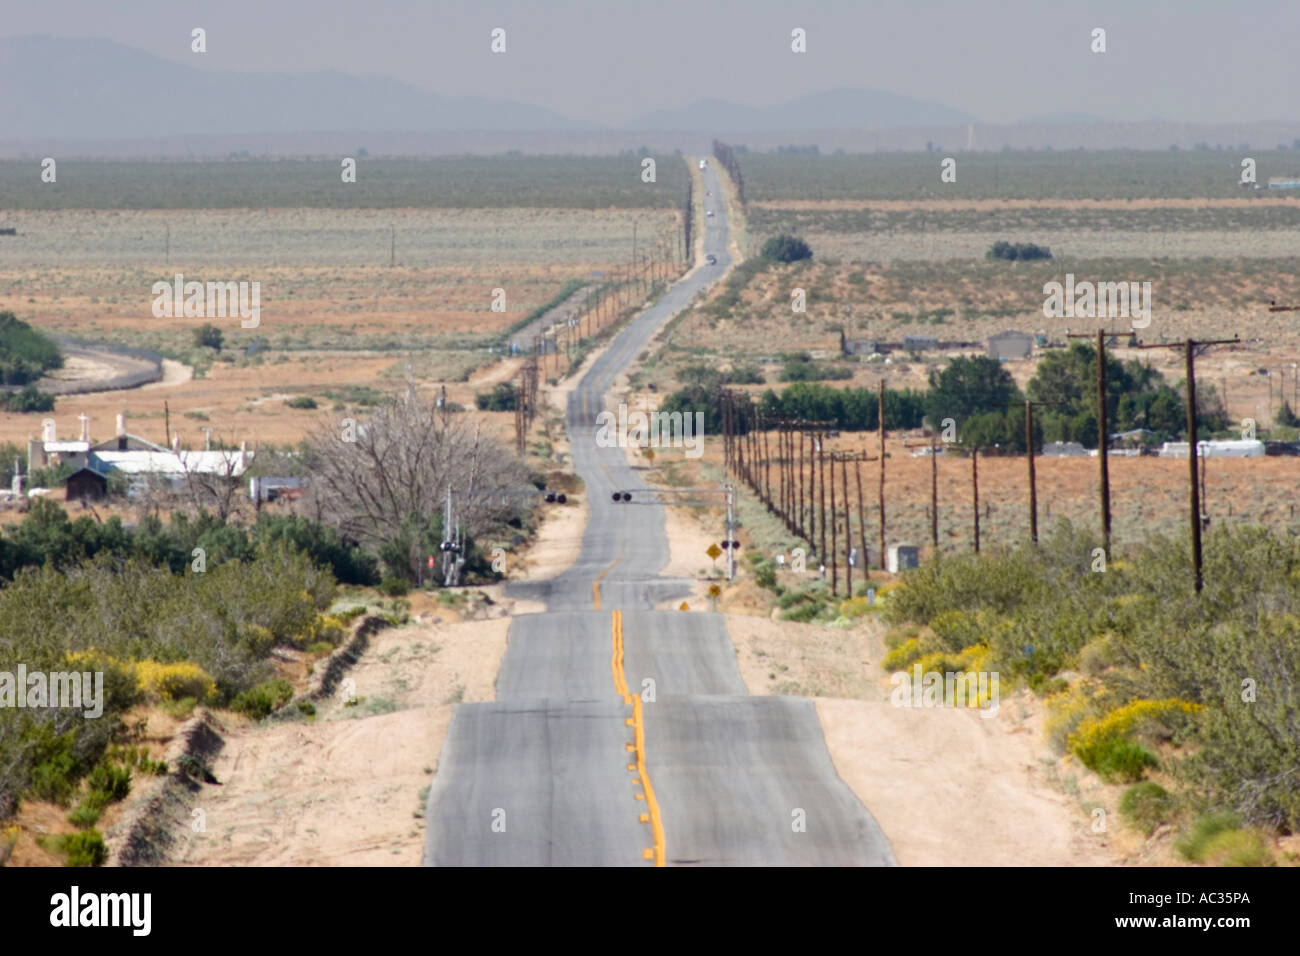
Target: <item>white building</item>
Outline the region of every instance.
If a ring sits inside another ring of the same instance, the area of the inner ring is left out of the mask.
[[[1265,457],[1265,443],[1258,440],[1222,440],[1220,441],[1198,441],[1197,446],[1197,457],[1221,457],[1244,458]],[[1159,457],[1184,459],[1188,458],[1188,442],[1166,442],[1160,447]]]

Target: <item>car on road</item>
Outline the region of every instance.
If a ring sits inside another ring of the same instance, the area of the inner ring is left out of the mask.
[[[716,255],[712,254],[706,254],[706,263],[710,265],[717,265],[717,259]]]
[[[707,165],[706,159],[699,159],[699,169],[704,170]]]
[[[714,211],[712,210],[708,210],[706,211],[706,215],[709,219],[710,218],[714,217]]]

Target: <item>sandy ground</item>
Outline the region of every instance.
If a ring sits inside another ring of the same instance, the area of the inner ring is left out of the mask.
[[[141,386],[145,389],[154,389],[178,385],[192,380],[195,372],[191,366],[169,359],[163,359],[162,363],[163,369],[163,377],[161,381]]]
[[[447,726],[457,702],[493,700],[496,673],[505,648],[509,618],[453,623],[429,621],[379,633],[359,663],[350,672],[359,704],[348,708],[338,695],[319,704],[314,723],[294,722],[271,727],[239,726],[229,717],[225,748],[212,769],[223,786],[206,788],[196,806],[205,811],[206,831],[181,834],[183,842],[174,859],[177,864],[206,866],[357,865],[419,865],[424,842],[423,791],[435,770]]]
[[[1042,705],[1025,691],[1001,702],[995,717],[983,719],[976,710],[953,708],[908,708],[891,706],[887,676],[880,668],[882,627],[874,622],[843,630],[730,614],[726,618],[744,680],[753,694],[799,694],[813,697],[834,765],[842,778],[875,817],[891,841],[899,864],[915,866],[1031,866],[1106,865],[1118,862],[1118,846],[1108,833],[1091,833],[1091,816],[1061,786],[1056,760],[1041,735]]]

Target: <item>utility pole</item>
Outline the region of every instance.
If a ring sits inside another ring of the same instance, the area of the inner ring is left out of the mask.
[[[1037,504],[1036,491],[1034,434],[1033,425],[1033,407],[1038,406],[1058,405],[1063,403],[1035,402],[1027,399],[1022,403],[1001,403],[996,407],[1016,407],[1023,403],[1025,413],[1025,438],[1028,469],[1028,499],[1031,543],[1037,544],[1038,540]]]
[[[818,482],[820,503],[820,538],[819,561],[824,562],[826,553],[826,518],[825,495],[825,459],[826,455],[825,446],[826,437],[824,431],[817,443]]]
[[[1190,338],[1180,343],[1138,345],[1142,349],[1165,348],[1181,348],[1185,350],[1185,358],[1189,475],[1189,514],[1194,575],[1194,592],[1199,594],[1203,587],[1202,518],[1197,468],[1198,446],[1194,359],[1197,348],[1221,344],[1239,344],[1240,339],[1236,337],[1230,340],[1196,341]]]
[[[937,443],[933,434],[927,443],[917,443],[910,445],[905,443],[904,447],[928,447],[931,464],[931,495],[930,514],[932,549],[933,555],[938,556],[938,522],[937,511],[938,507],[937,480]]]
[[[838,522],[836,514],[834,471],[835,455],[832,451],[831,458],[831,478],[830,485],[831,491],[830,510],[831,532],[831,590],[833,596],[837,594],[837,558],[838,554],[837,533]]]
[[[932,549],[937,559],[939,553],[938,522],[937,509],[938,505],[937,484],[937,446],[932,436],[930,448],[931,468],[931,525]]]
[[[977,555],[980,550],[979,498],[978,491],[978,475],[977,468],[978,446],[973,446],[971,454],[972,468],[972,482],[974,525],[974,550]]]
[[[838,461],[841,466],[841,485],[843,496],[845,519],[845,543],[846,553],[851,552],[853,539],[852,532],[851,510],[847,470],[847,462],[854,461],[857,480],[858,496],[859,531],[863,572],[865,578],[867,561],[865,535],[865,515],[862,494],[860,462],[873,460],[861,452],[832,452],[832,490],[834,486],[834,463]],[[847,592],[848,597],[853,597],[852,578],[853,562],[846,560]],[[837,550],[833,544],[833,551]]]
[[[799,438],[797,487],[798,535],[806,540],[807,532],[803,476],[805,457],[805,430],[801,428],[799,432]]]
[[[1108,335],[1133,334],[1132,328],[1123,333],[1098,329],[1095,334],[1097,355],[1098,453],[1100,480],[1100,501],[1103,543],[1105,554],[1109,559],[1111,543],[1111,521],[1108,458],[1109,428],[1107,411],[1106,372],[1106,345],[1105,340]],[[1093,338],[1093,333],[1067,333],[1067,338]]]
[[[852,535],[851,512],[849,502],[847,475],[847,457],[843,455],[840,459],[845,518],[845,543],[846,551],[850,552],[850,560],[846,560],[846,597],[853,598],[852,577],[853,573],[852,548]]]
[[[879,495],[878,500],[880,519],[879,539],[880,551],[880,565],[883,569],[886,564],[886,518],[885,495],[886,447],[886,436],[884,394],[884,383],[883,378],[878,382],[878,424],[880,444],[880,456]]]

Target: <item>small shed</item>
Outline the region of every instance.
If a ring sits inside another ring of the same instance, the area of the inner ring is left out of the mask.
[[[903,570],[913,569],[919,567],[919,550],[916,546],[903,544],[889,546],[887,550],[887,565],[886,570],[891,573],[897,573]]]
[[[989,337],[987,345],[989,357],[997,360],[1027,358],[1032,354],[1033,338],[1030,334],[1015,330],[1006,330]]]
[[[845,344],[844,351],[846,355],[871,355],[877,351],[875,340],[863,339],[848,339]]]
[[[74,472],[66,481],[66,500],[91,500],[96,501],[103,500],[107,495],[107,475],[94,467],[87,465]]]

